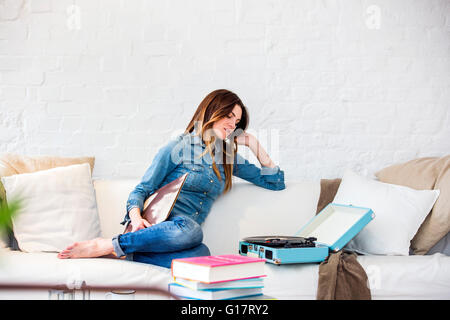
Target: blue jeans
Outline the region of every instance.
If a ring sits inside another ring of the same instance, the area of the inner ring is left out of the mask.
[[[170,215],[168,219],[163,222],[144,229],[119,235],[113,238],[113,244],[115,252],[119,257],[126,255],[129,260],[162,266],[170,269],[172,259],[210,255],[210,251],[206,245],[202,244],[203,234],[201,227],[197,222],[187,216],[181,215],[174,216]]]

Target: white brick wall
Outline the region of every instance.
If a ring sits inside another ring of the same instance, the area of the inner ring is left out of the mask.
[[[339,177],[347,167],[369,175],[389,164],[425,156],[442,156],[450,153],[450,1],[410,0],[383,1],[315,0],[149,1],[139,0],[2,0],[0,4],[0,152],[15,152],[31,155],[96,156],[94,176],[98,178],[141,177],[151,161],[158,147],[185,128],[201,100],[214,89],[227,88],[237,93],[248,107],[250,114],[250,132],[256,134],[272,157],[286,171],[286,180],[330,178]],[[242,149],[243,154],[255,162],[253,155]]]

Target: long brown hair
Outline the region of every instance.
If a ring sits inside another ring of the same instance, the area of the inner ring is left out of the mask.
[[[220,142],[215,140],[215,136],[209,136],[207,133],[212,131],[212,128],[215,122],[229,115],[237,103],[242,108],[242,116],[234,131],[243,131],[247,129],[249,120],[248,114],[246,108],[239,97],[234,93],[225,89],[219,89],[210,93],[202,100],[187,127],[184,133],[191,133],[196,130],[196,134],[200,136],[205,143],[206,147],[206,151],[201,156],[209,152],[213,162],[213,170],[221,182],[222,178],[216,165],[214,152],[221,149],[225,176],[225,186],[224,193],[228,192],[232,186],[232,174],[233,170],[234,156],[238,149],[235,136],[229,141],[223,139],[221,148],[213,148],[214,144]],[[230,149],[231,153],[226,152]]]

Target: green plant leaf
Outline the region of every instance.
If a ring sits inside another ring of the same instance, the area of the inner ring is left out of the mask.
[[[20,210],[22,207],[22,200],[18,199],[13,199],[6,204],[6,202],[1,202],[0,205],[0,230],[2,230],[8,227],[12,228],[12,217],[16,215]]]

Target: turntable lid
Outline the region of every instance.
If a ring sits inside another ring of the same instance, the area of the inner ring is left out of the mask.
[[[345,205],[334,203],[330,203],[317,215],[313,218],[299,231],[294,236],[309,237],[313,237],[317,238],[317,242],[327,246],[334,251],[339,251],[367,225],[375,216],[373,212],[370,208],[358,207],[350,205]]]

